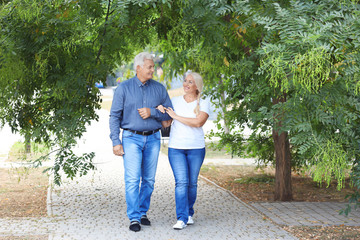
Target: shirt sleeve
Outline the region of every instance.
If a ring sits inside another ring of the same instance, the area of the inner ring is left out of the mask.
[[[151,117],[152,117],[159,121],[166,121],[171,119],[171,117],[166,113],[162,113],[158,110],[155,108],[150,108],[151,113]],[[165,88],[165,87],[162,86],[162,100],[161,105],[162,105],[167,108],[168,107],[174,108],[168,94]]]
[[[121,83],[116,89],[114,93],[113,100],[110,112],[109,127],[110,125],[110,137],[114,146],[121,144],[122,144],[120,138],[120,131],[121,121],[123,116],[124,102],[124,91],[121,85]]]
[[[208,98],[204,99],[201,99],[200,102],[200,111],[207,113],[209,116],[210,114],[210,102]]]

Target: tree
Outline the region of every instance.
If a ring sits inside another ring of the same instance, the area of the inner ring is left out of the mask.
[[[226,105],[232,108],[226,112],[225,119],[230,125],[230,133],[221,132],[216,135],[221,137],[220,145],[229,145],[235,154],[240,155],[251,152],[257,155],[264,162],[275,162],[276,168],[275,200],[292,200],[291,177],[291,167],[309,166],[316,181],[329,183],[332,177],[336,178],[340,189],[344,180],[344,170],[352,167],[353,172],[357,171],[359,151],[359,99],[358,95],[359,83],[359,4],[355,1],[193,1],[183,6],[182,25],[193,31],[184,33],[183,39],[194,37],[198,41],[189,48],[184,48],[184,44],[173,45],[166,43],[163,48],[177,63],[171,62],[171,67],[184,71],[181,63],[186,61],[186,67],[205,73],[209,95],[214,99],[219,99],[225,90],[227,96]],[[242,131],[245,125],[254,130],[250,137],[246,139]],[[357,191],[359,191],[358,179],[353,178]]]
[[[133,57],[135,52],[145,47],[154,37],[155,31],[147,28],[153,25],[161,15],[161,8],[156,5],[157,0],[152,2],[146,1],[99,1],[27,0],[1,1],[0,14],[0,24],[1,28],[0,43],[0,124],[8,123],[14,132],[19,132],[27,137],[28,141],[45,142],[56,154],[55,163],[52,169],[57,184],[61,183],[60,171],[63,171],[68,177],[72,178],[78,174],[82,175],[95,168],[92,162],[95,153],[87,153],[81,156],[77,156],[72,149],[85,131],[88,124],[93,120],[98,120],[96,110],[100,108],[100,92],[95,86],[95,82],[102,80],[114,69],[116,64],[127,62]],[[35,163],[41,165],[42,158]]]

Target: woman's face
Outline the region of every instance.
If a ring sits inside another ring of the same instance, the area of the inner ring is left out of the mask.
[[[197,87],[195,83],[195,81],[192,76],[193,75],[187,75],[187,76],[184,81],[183,84],[183,88],[186,94],[187,93],[196,94],[197,92]]]

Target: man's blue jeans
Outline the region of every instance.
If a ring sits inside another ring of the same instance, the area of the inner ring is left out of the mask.
[[[125,153],[123,157],[124,161],[125,177],[125,185],[127,209],[127,214],[130,221],[140,221],[142,215],[145,215],[150,206],[150,200],[154,187],[156,171],[160,147],[160,131],[148,136],[143,136],[125,130],[123,131],[122,140],[123,148]],[[141,185],[139,184],[141,179]]]
[[[194,212],[194,208],[193,207],[196,200],[197,194],[197,184],[199,172],[205,156],[205,148],[199,149],[180,149],[168,148],[168,155],[170,163],[175,179],[175,195],[176,209],[177,219],[187,223],[189,216],[193,216]]]

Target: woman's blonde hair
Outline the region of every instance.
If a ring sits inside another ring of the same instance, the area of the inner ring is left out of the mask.
[[[194,112],[197,116],[200,112],[200,101],[201,95],[203,88],[203,80],[200,74],[196,72],[187,72],[185,75],[186,78],[189,75],[191,75],[193,78],[195,82],[195,84],[198,90],[197,91],[197,104],[194,110]]]

